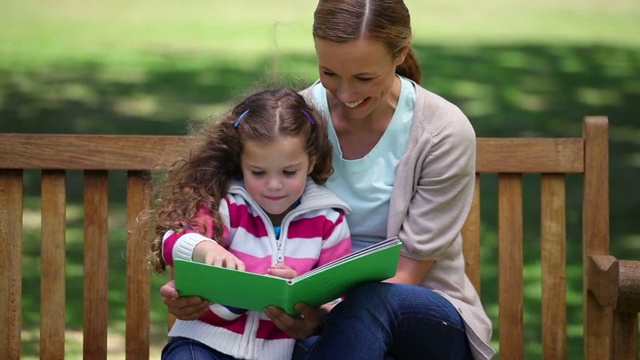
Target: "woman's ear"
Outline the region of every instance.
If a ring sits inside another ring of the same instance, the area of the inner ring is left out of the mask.
[[[398,53],[398,55],[395,59],[394,61],[396,66],[399,66],[404,63],[405,60],[411,48],[411,46],[410,41],[408,44],[402,47]]]

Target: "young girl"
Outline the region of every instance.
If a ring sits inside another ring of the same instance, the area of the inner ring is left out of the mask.
[[[286,88],[256,93],[248,97],[233,109],[231,113],[206,127],[186,158],[178,162],[170,169],[158,202],[156,236],[152,246],[154,268],[160,272],[176,258],[187,259],[257,273],[292,278],[351,252],[351,239],[345,219],[350,207],[322,186],[332,172],[332,147],[327,134],[327,125],[299,94]],[[196,354],[196,359],[290,359],[295,341],[277,327],[263,312],[247,311],[212,303],[208,312],[195,321],[176,320],[169,334],[170,340],[163,350],[162,359],[178,359],[183,354]]]

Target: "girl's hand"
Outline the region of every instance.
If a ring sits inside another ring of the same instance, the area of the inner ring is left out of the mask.
[[[245,271],[245,264],[229,251],[214,241],[202,241],[194,248],[193,259],[196,261],[216,266]]]
[[[267,270],[267,274],[287,279],[291,279],[299,275],[297,273],[295,270],[288,266],[284,264],[277,264],[272,266]]]
[[[163,298],[164,302],[167,306],[169,312],[177,318],[183,320],[194,320],[199,318],[207,312],[209,308],[209,303],[203,299],[196,296],[180,297],[175,287],[174,281],[170,280],[160,288],[160,293]]]
[[[265,313],[276,325],[280,329],[296,340],[301,340],[320,333],[322,329],[323,316],[327,314],[324,311],[315,309],[303,303],[297,303],[295,309],[301,314],[295,317],[288,314],[280,308],[275,306],[270,306],[265,309]]]

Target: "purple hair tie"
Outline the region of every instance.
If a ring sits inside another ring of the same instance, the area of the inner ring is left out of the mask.
[[[248,109],[244,111],[238,118],[234,123],[233,126],[236,127],[237,127],[242,119],[249,111],[249,109]]]
[[[303,109],[299,110],[307,117],[311,124],[315,124],[315,122],[309,113]]]

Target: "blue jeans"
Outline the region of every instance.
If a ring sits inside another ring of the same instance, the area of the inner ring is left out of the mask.
[[[456,309],[450,302],[432,290],[414,285],[382,283],[370,283],[361,286],[348,293],[345,300],[334,308],[326,317],[323,334],[296,343],[293,360],[339,359],[361,360],[447,359],[472,359],[463,321]]]
[[[162,350],[161,359],[166,360],[235,360],[235,358],[226,354],[217,351],[197,341],[183,337],[172,337]]]

